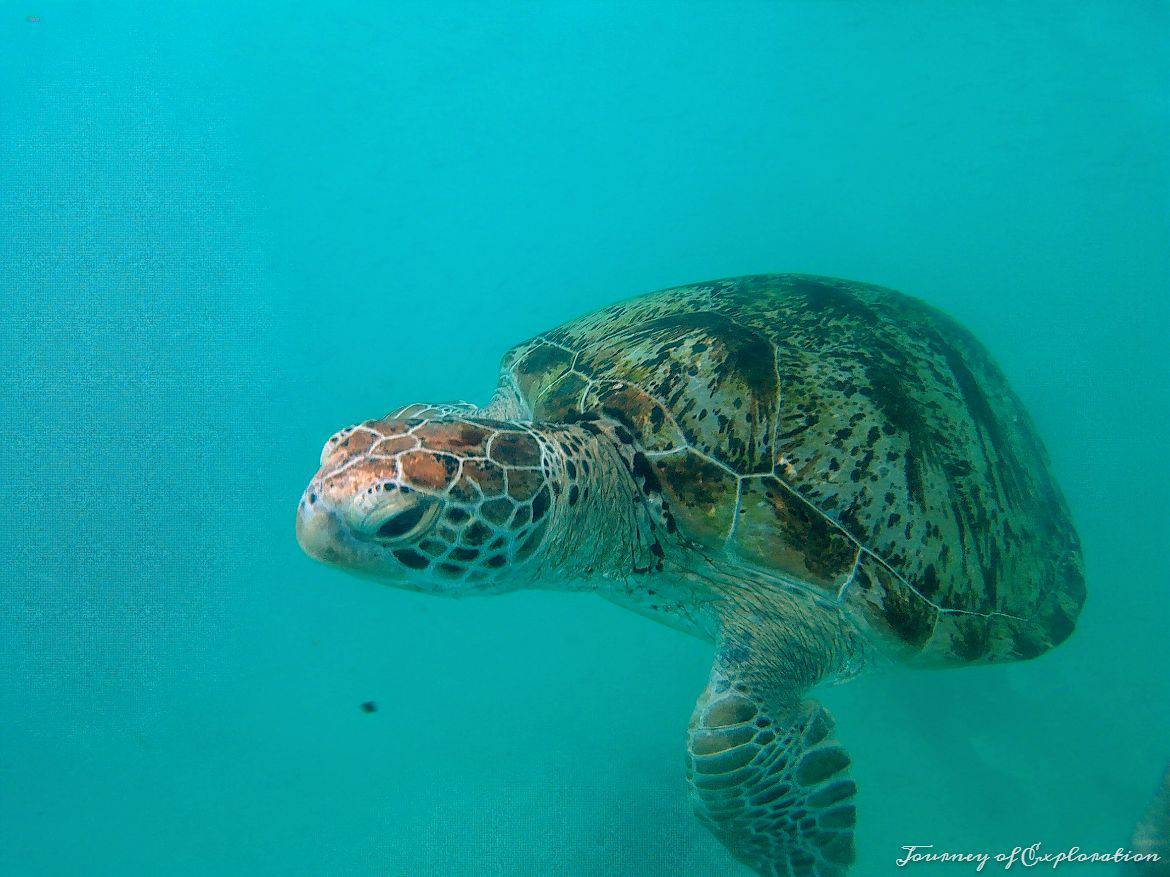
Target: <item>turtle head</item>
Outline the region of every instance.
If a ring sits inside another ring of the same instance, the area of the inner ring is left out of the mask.
[[[411,407],[388,417],[340,430],[324,444],[319,471],[306,489],[298,507],[297,534],[300,545],[311,557],[394,585],[427,592],[458,594],[501,592],[536,582],[542,570],[561,556],[547,545],[572,522],[574,506],[585,496],[588,473],[574,461],[578,448],[565,437],[527,424],[472,418],[465,410]]]

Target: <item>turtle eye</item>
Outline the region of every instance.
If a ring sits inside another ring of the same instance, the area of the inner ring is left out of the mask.
[[[406,503],[400,504],[388,514],[379,518],[370,537],[383,544],[395,544],[411,540],[429,528],[437,516],[440,506],[439,501],[433,498],[413,493]]]

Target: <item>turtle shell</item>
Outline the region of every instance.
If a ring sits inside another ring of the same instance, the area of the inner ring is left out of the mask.
[[[569,421],[591,412],[625,423],[636,438],[666,514],[697,551],[811,588],[832,602],[852,608],[870,631],[908,660],[947,663],[1029,658],[1068,637],[1085,598],[1080,549],[1065,503],[1048,470],[1047,456],[1025,411],[984,348],[959,324],[918,300],[878,286],[804,275],[763,275],[715,281],[661,291],[609,307],[556,328],[512,349],[504,358],[500,392],[541,421]]]

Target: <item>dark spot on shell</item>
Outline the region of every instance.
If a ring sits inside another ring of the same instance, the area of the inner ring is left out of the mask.
[[[927,598],[931,598],[938,592],[940,584],[938,575],[934,565],[930,564],[925,568],[919,589]]]

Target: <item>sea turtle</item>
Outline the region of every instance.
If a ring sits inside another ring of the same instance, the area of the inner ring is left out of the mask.
[[[814,686],[883,662],[947,666],[1033,658],[1069,637],[1085,595],[1078,539],[1028,416],[983,347],[964,328],[919,300],[873,285],[805,275],[763,275],[713,281],[661,291],[605,308],[521,343],[504,356],[497,393],[483,409],[464,403],[412,405],[334,434],[299,505],[296,534],[310,556],[401,587],[450,595],[494,593],[528,586],[590,591],[715,643],[714,666],[688,726],[686,771],[695,812],[736,857],[763,875],[842,875],[853,858],[854,786],[828,711],[806,695]]]

